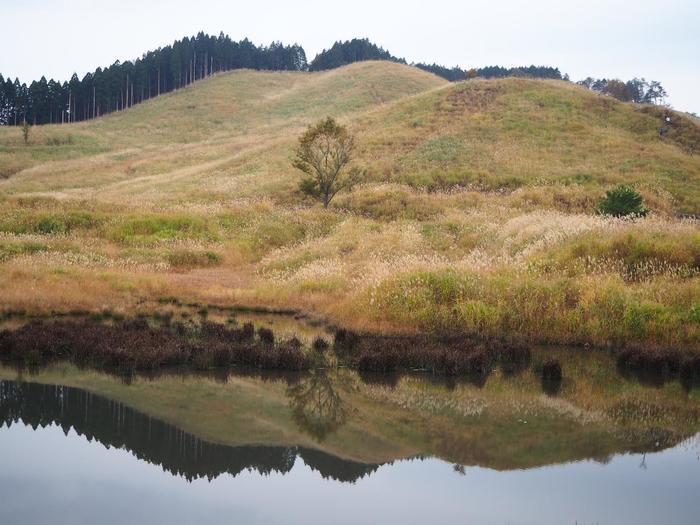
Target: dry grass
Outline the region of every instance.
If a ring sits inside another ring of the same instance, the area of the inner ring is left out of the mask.
[[[0,129],[0,184],[0,308],[7,310],[127,309],[168,295],[208,303],[261,305],[302,309],[351,328],[377,331],[455,331],[551,342],[700,347],[700,235],[697,222],[675,217],[700,212],[700,161],[686,150],[696,125],[688,120],[671,139],[657,137],[657,113],[601,97],[564,82],[515,79],[476,81],[453,85],[410,67],[387,63],[362,63],[321,74],[239,72],[215,76],[197,85],[93,122],[34,129],[30,146],[23,146],[18,129]],[[298,176],[288,162],[295,139],[306,124],[330,114],[348,124],[358,137],[358,162],[369,169],[369,181],[351,193],[339,196],[327,212],[297,193]],[[607,188],[620,182],[638,187],[652,213],[647,219],[628,221],[595,216],[595,204]]]

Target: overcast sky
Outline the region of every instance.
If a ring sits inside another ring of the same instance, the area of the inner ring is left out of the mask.
[[[445,0],[415,1],[347,0],[339,3],[328,0],[296,1],[272,0],[239,2],[218,0],[0,0],[0,18],[3,22],[0,37],[0,73],[29,82],[43,75],[65,81],[75,72],[80,75],[119,60],[135,59],[145,52],[201,30],[215,35],[223,31],[236,40],[246,37],[259,44],[277,40],[304,45],[309,59],[336,40],[365,36],[409,61],[422,61],[467,67],[491,65],[555,65],[576,80],[589,76],[628,79],[636,76],[663,81],[675,109],[700,112],[700,0],[489,0],[473,1]]]

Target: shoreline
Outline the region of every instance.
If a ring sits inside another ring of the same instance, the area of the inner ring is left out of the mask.
[[[669,353],[688,356],[700,356],[700,349],[689,345],[665,345],[654,340],[608,341],[603,345],[588,341],[560,341],[545,337],[535,338],[516,333],[497,335],[484,335],[474,332],[456,330],[451,332],[437,330],[433,331],[404,330],[391,328],[386,331],[380,327],[375,329],[355,329],[351,326],[331,321],[328,316],[298,308],[240,304],[225,305],[213,303],[181,300],[175,297],[165,297],[154,300],[139,300],[131,310],[135,312],[130,315],[107,308],[96,310],[80,308],[65,310],[36,311],[16,310],[0,310],[0,332],[9,323],[16,322],[20,325],[33,321],[44,321],[62,319],[90,320],[100,322],[119,322],[131,319],[143,319],[156,323],[169,323],[178,317],[185,321],[197,319],[204,322],[216,317],[227,324],[242,315],[259,315],[291,320],[324,330],[324,337],[332,337],[336,331],[346,331],[368,340],[406,340],[443,342],[471,340],[487,344],[493,342],[514,346],[566,347],[618,353],[630,351],[640,353]],[[299,333],[290,333],[289,337],[298,337]]]
[[[256,326],[251,322],[238,323],[232,315],[226,322],[210,321],[208,315],[209,307],[227,313],[253,311],[283,317],[292,316],[291,311],[210,306],[199,310],[199,319],[186,314],[179,320],[157,312],[149,316],[142,313],[129,319],[121,316],[76,311],[31,316],[24,313],[5,313],[0,316],[0,360],[32,367],[40,367],[53,362],[63,360],[123,375],[178,367],[188,370],[223,370],[233,367],[249,368],[254,370],[297,371],[331,368],[349,368],[382,381],[391,376],[419,372],[445,377],[462,377],[482,384],[497,367],[515,371],[530,367],[544,381],[562,382],[562,369],[558,361],[532,363],[531,348],[558,349],[564,345],[530,344],[518,342],[516,338],[491,339],[463,334],[432,334],[404,335],[355,332],[329,325],[298,312],[293,317],[296,322],[311,323],[324,330],[326,335],[303,341],[295,334],[276,334],[270,326]],[[678,379],[685,384],[700,384],[700,354],[676,349],[644,348],[629,344],[618,348],[566,345],[574,351],[606,352],[616,358],[619,373],[656,384]],[[21,322],[13,327],[1,324],[12,320]],[[187,304],[191,309],[202,305]]]

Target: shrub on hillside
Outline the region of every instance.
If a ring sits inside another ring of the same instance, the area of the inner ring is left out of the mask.
[[[632,188],[622,185],[607,192],[606,195],[599,204],[598,209],[600,213],[617,217],[632,216],[646,216],[649,210],[644,206],[642,196]]]

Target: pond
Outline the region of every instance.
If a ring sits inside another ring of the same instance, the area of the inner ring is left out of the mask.
[[[494,370],[487,378],[442,380],[427,374],[371,375],[344,369],[318,369],[303,373],[276,373],[235,369],[194,373],[175,370],[125,378],[60,362],[33,371],[0,365],[0,523],[402,523],[539,524],[699,524],[700,513],[700,388],[683,382],[620,374],[612,357],[602,352],[559,349],[534,349],[532,363],[554,356],[563,364],[564,380],[557,384],[544,384],[532,365]]]

